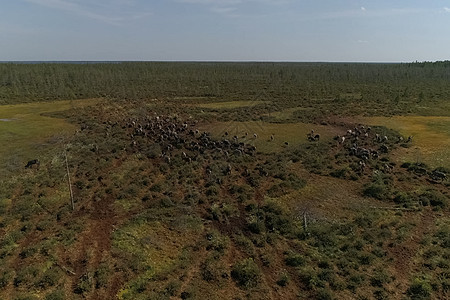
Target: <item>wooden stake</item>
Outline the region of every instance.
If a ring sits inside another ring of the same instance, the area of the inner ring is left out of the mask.
[[[307,232],[307,218],[306,211],[304,211],[303,214],[303,227],[305,232]]]
[[[72,208],[72,210],[73,212],[75,208],[74,205],[73,191],[72,190],[70,176],[68,163],[66,151],[64,151],[66,166],[67,175],[68,179],[68,183],[70,192],[70,196]]]

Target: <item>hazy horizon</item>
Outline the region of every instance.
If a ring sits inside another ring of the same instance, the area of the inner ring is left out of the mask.
[[[8,62],[31,61],[176,61],[199,62],[290,62],[395,63],[422,61],[443,61],[449,59],[450,39],[450,3],[446,4],[441,1],[411,1],[401,0],[394,3],[384,0],[374,3],[362,0],[324,1],[279,0],[159,0],[148,2],[141,0],[100,0],[93,3],[85,0],[18,0],[3,2],[0,14],[0,36],[2,43],[0,50],[0,61]]]
[[[431,62],[431,63],[448,61],[449,60],[426,61],[294,61],[268,60],[264,61],[252,60],[6,60],[4,61],[0,60],[0,63],[21,63],[25,64],[52,63],[77,63],[81,64],[86,63],[86,64],[105,63],[126,63],[128,62],[132,63],[136,62],[151,63],[216,63],[287,63],[310,64],[308,63],[317,64],[391,64],[414,63],[422,63]]]

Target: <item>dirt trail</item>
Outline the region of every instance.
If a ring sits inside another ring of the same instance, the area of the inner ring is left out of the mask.
[[[393,270],[395,274],[398,284],[394,289],[398,297],[408,289],[411,277],[408,277],[415,272],[412,271],[419,268],[415,259],[418,254],[420,243],[424,236],[429,232],[433,225],[435,220],[435,216],[431,210],[432,209],[426,208],[422,213],[409,239],[398,245],[390,249],[390,256],[394,257]]]
[[[75,247],[79,249],[74,259],[70,264],[74,266],[74,271],[75,275],[72,277],[71,288],[75,291],[78,284],[83,276],[87,276],[91,281],[95,271],[98,267],[104,257],[110,251],[111,245],[111,234],[115,225],[117,224],[118,219],[112,207],[113,200],[103,199],[93,203],[92,211],[88,219],[85,227],[86,229],[80,234],[79,241]],[[105,299],[98,291],[93,293],[89,299]],[[115,297],[117,290],[110,290],[111,300]]]
[[[185,292],[187,288],[188,288],[192,281],[198,274],[199,273],[201,268],[201,264],[207,252],[203,249],[197,253],[196,256],[196,261],[192,264],[191,265],[189,269],[183,277],[184,277],[183,282],[179,290],[181,294],[182,293]],[[169,299],[175,300],[180,298],[181,297],[174,296]]]

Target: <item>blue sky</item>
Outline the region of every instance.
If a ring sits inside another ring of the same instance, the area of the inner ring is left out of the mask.
[[[380,0],[376,1],[352,0],[158,0],[151,1],[131,0],[0,0],[0,61],[17,60],[119,60],[270,61],[310,61],[387,62],[430,61],[450,59],[450,1],[424,0]]]

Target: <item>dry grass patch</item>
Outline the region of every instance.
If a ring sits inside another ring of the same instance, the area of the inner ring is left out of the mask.
[[[216,138],[226,138],[231,140],[234,135],[239,136],[239,141],[251,144],[256,146],[258,152],[269,153],[278,152],[288,147],[298,146],[299,144],[308,143],[307,135],[313,128],[321,137],[321,139],[327,139],[335,136],[335,129],[330,126],[302,123],[277,124],[258,121],[240,122],[230,121],[232,122],[218,122],[203,124],[199,126],[201,130],[209,131]],[[223,135],[228,131],[228,136]],[[257,138],[253,137],[256,132]],[[274,139],[270,140],[273,134]]]
[[[230,101],[222,102],[204,103],[196,104],[194,105],[201,108],[210,109],[219,109],[217,110],[233,109],[245,107],[251,107],[259,105],[264,104],[270,103],[270,101],[257,101],[251,100],[253,101]]]
[[[397,116],[393,117],[365,117],[359,119],[361,123],[366,123],[372,125],[381,125],[398,131],[405,137],[412,135],[413,139],[412,147],[402,150],[401,154],[404,160],[424,162],[434,167],[441,166],[446,166],[450,165],[450,117],[434,116]]]
[[[16,169],[19,166],[23,167],[26,163],[26,160],[38,158],[45,153],[47,146],[64,138],[76,130],[76,127],[62,119],[55,118],[43,115],[45,114],[79,108],[99,103],[100,99],[88,99],[84,100],[80,100],[34,103],[0,106],[0,145],[0,171]]]

